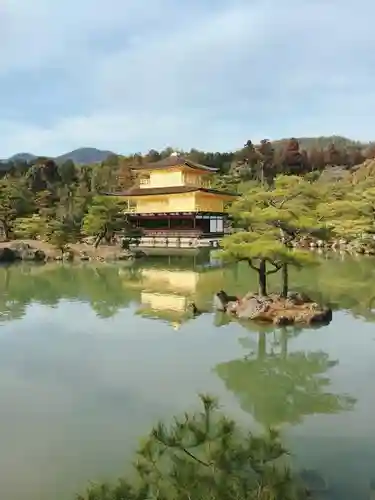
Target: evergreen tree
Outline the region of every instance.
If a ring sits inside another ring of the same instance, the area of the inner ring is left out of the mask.
[[[26,186],[23,182],[11,177],[5,177],[0,180],[0,228],[2,231],[6,240],[10,238],[12,234],[14,224],[17,218],[25,215],[32,209],[33,203],[29,192]]]
[[[230,212],[238,229],[231,235],[225,237],[222,241],[222,249],[219,253],[224,260],[246,260],[253,269],[258,273],[259,295],[267,295],[267,276],[282,269],[283,273],[282,295],[286,296],[288,292],[288,265],[299,267],[316,261],[309,251],[292,248],[292,244],[302,235],[311,234],[327,237],[327,229],[318,219],[316,208],[319,200],[317,192],[313,185],[299,177],[294,176],[280,176],[276,179],[275,186],[271,189],[266,189],[262,186],[256,185],[231,205]]]
[[[45,232],[47,240],[60,251],[62,255],[65,253],[68,247],[68,243],[74,242],[74,238],[72,229],[70,223],[70,221],[65,218],[61,219],[56,219],[48,221]]]
[[[307,498],[307,492],[303,485],[285,464],[287,452],[281,443],[277,432],[272,430],[265,435],[258,436],[243,432],[234,421],[219,413],[216,399],[201,394],[202,411],[176,418],[169,428],[161,423],[154,428],[147,439],[138,450],[134,464],[138,476],[133,482],[122,479],[116,485],[104,484],[93,486],[82,496],[78,496],[78,500],[146,500],[150,499],[169,500],[228,500],[233,499],[242,500],[249,499],[268,500],[273,499],[294,500]]]
[[[124,212],[126,203],[122,200],[114,197],[98,195],[94,197],[86,215],[83,220],[83,232],[87,235],[96,237],[94,245],[96,248],[104,238],[109,241],[115,232],[124,232],[125,228],[129,223],[126,215]]]
[[[347,240],[353,240],[364,241],[370,233],[374,232],[375,226],[375,189],[372,179],[368,179],[357,184],[354,184],[350,181],[344,181],[337,184],[323,194],[321,202],[317,208],[320,219],[324,221],[336,238],[341,238]]]

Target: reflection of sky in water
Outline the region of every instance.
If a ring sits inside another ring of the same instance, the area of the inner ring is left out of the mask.
[[[338,359],[340,363],[329,372],[333,393],[346,393],[358,399],[353,411],[332,415],[316,415],[305,419],[304,423],[288,432],[288,438],[296,455],[300,456],[306,466],[329,470],[333,484],[337,489],[338,498],[345,499],[362,498],[368,498],[369,477],[375,478],[375,393],[372,387],[372,382],[375,378],[375,329],[373,324],[352,319],[348,314],[336,313],[333,322],[327,327],[311,332],[306,331],[292,342],[293,350],[315,350],[320,349],[330,354],[333,359]]]
[[[241,352],[234,339],[212,328],[208,334],[204,333],[207,328],[194,328],[192,323],[185,326],[177,333],[163,323],[134,316],[129,308],[106,320],[99,320],[88,306],[65,302],[55,309],[37,305],[31,306],[22,320],[3,324],[0,333],[0,403],[1,413],[0,440],[4,453],[0,452],[0,484],[10,500],[22,500],[28,491],[28,498],[44,500],[53,490],[55,482],[62,489],[72,482],[72,492],[99,475],[115,475],[121,473],[126,459],[130,456],[137,437],[146,433],[157,418],[169,416],[175,411],[184,411],[188,402],[195,403],[197,390],[220,391],[221,382],[210,373],[210,367],[230,349],[235,356]],[[220,349],[211,349],[221,336]],[[207,324],[208,318],[202,318],[198,321]]]
[[[122,473],[138,437],[146,433],[157,417],[165,417],[185,409],[196,402],[196,392],[203,391],[221,395],[221,403],[244,422],[251,423],[251,417],[238,409],[235,395],[225,390],[223,381],[212,371],[216,364],[243,357],[246,351],[237,340],[247,335],[256,340],[257,336],[232,323],[222,328],[213,328],[213,316],[205,315],[185,324],[176,332],[166,323],[136,316],[131,308],[122,310],[114,316],[105,320],[99,319],[87,304],[64,301],[54,309],[36,304],[29,306],[25,318],[0,325],[0,480],[2,496],[8,500],[50,500],[57,497],[57,491],[66,492],[68,499],[89,480]],[[328,373],[332,383],[329,391],[348,394],[358,399],[353,411],[332,415],[318,415],[306,417],[301,425],[285,430],[287,438],[302,463],[312,467],[325,467],[332,472],[333,482],[338,475],[349,483],[365,483],[370,475],[375,475],[375,398],[371,383],[375,378],[375,329],[371,323],[364,323],[342,313],[336,313],[332,324],[322,329],[304,332],[289,341],[288,351],[324,351],[341,362]]]

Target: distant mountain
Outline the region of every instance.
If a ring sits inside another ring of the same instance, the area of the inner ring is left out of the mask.
[[[106,160],[110,156],[114,154],[113,152],[104,150],[100,150],[95,148],[86,147],[84,148],[80,148],[70,152],[64,154],[57,157],[53,158],[57,163],[62,163],[68,160],[72,160],[75,164],[85,164],[98,163]],[[29,162],[37,158],[37,156],[33,154],[27,153],[18,153],[4,161],[25,161]]]
[[[106,150],[101,150],[94,148],[87,147],[83,148],[80,148],[70,152],[64,154],[54,158],[57,163],[61,163],[70,160],[77,164],[83,164],[98,163],[106,160],[110,156],[116,153]]]
[[[29,162],[35,159],[36,157],[35,155],[28,153],[18,153],[7,159],[10,161],[24,161]]]

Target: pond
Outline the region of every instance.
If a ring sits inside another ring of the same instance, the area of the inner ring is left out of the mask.
[[[335,308],[332,324],[318,329],[263,329],[253,324],[241,324],[209,311],[213,294],[221,289],[240,294],[256,288],[255,276],[245,264],[222,268],[204,256],[191,258],[167,257],[150,258],[134,265],[71,265],[17,266],[0,269],[0,481],[2,497],[7,500],[73,500],[75,493],[83,490],[90,480],[112,479],[126,471],[139,439],[148,432],[156,420],[196,407],[198,391],[218,396],[225,411],[250,428],[263,429],[269,426],[278,426],[299,467],[320,470],[331,487],[331,499],[369,499],[369,481],[375,477],[375,394],[372,384],[375,379],[375,304],[372,311],[372,298],[375,294],[375,261],[370,258],[351,259],[325,258],[318,266],[292,273],[293,289],[305,291]],[[192,319],[185,313],[186,303],[192,300],[206,313]],[[278,277],[273,275],[272,288],[279,287]]]

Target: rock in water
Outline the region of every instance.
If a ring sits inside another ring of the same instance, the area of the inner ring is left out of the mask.
[[[73,261],[75,256],[73,251],[69,249],[65,251],[63,255],[63,260],[66,262],[71,262]]]
[[[11,263],[16,261],[19,260],[19,256],[17,252],[16,251],[11,249],[11,248],[6,247],[0,249],[0,262],[3,263]]]
[[[80,255],[81,262],[82,261],[89,261],[90,259],[89,255],[85,251],[81,251],[79,255]]]
[[[28,244],[21,241],[22,242],[15,242],[10,245],[9,249],[16,254],[17,257],[16,260],[30,261],[37,262],[43,262],[46,258],[46,254],[41,250],[36,249],[32,247]]]
[[[224,295],[220,292],[216,294],[215,293],[213,300],[213,309],[220,312],[225,312],[227,308],[228,302],[226,298],[226,294]]]
[[[332,320],[332,311],[329,307],[325,307],[320,310],[321,311],[316,311],[314,315],[312,316],[310,320],[310,324],[323,323],[330,323]]]
[[[35,250],[34,253],[34,258],[33,260],[37,262],[44,262],[46,259],[46,254],[41,250]]]
[[[220,290],[217,294],[215,294],[213,301],[213,309],[220,312],[226,312],[228,309],[228,305],[231,304],[231,308],[233,307],[233,303],[237,303],[239,299],[235,296],[231,296],[227,294],[224,290]]]

